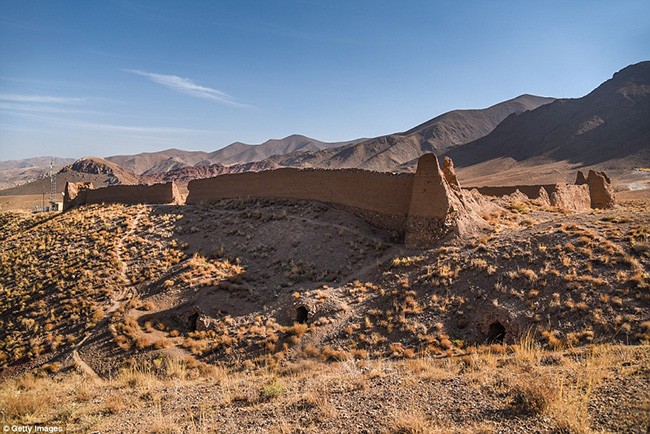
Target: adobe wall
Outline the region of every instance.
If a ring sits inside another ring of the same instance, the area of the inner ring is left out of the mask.
[[[396,174],[373,172],[356,169],[330,170],[318,169],[300,169],[285,168],[268,171],[221,175],[213,178],[190,181],[188,185],[189,193],[186,204],[195,204],[203,202],[214,202],[222,199],[241,198],[283,198],[313,200],[334,204],[358,215],[377,227],[404,232],[406,220],[411,204],[411,196],[414,174]]]
[[[112,203],[135,204],[158,204],[181,203],[180,196],[176,185],[172,182],[149,185],[120,185],[110,186],[94,189],[86,185],[79,189],[77,183],[66,183],[64,201],[64,211],[78,205],[89,204]]]
[[[150,185],[118,185],[105,187],[94,190],[88,190],[86,196],[86,204],[111,203],[136,204],[140,203],[147,204],[161,204],[172,203],[176,201],[178,197],[178,190],[173,182],[168,182]]]
[[[449,229],[448,218],[451,206],[450,202],[451,196],[450,187],[439,167],[438,160],[434,154],[424,154],[418,161],[417,170],[413,182],[411,198],[407,219],[405,238],[405,244],[410,247],[425,248],[435,244],[435,241],[445,236]]]
[[[531,199],[538,199],[540,188],[544,188],[548,194],[551,205],[569,209],[583,211],[592,208],[612,208],[615,203],[615,196],[611,181],[606,173],[589,170],[587,178],[582,172],[578,171],[575,183],[571,185],[562,183],[542,185],[529,185],[486,187],[475,188],[483,195],[500,197],[513,194],[518,190]]]
[[[551,205],[569,210],[580,211],[587,211],[591,209],[590,191],[588,185],[569,185],[562,183],[557,184],[555,192],[550,197]]]
[[[513,194],[514,192],[518,190],[527,196],[531,199],[535,199],[538,197],[540,188],[544,188],[550,197],[555,192],[557,184],[546,184],[544,185],[525,185],[507,186],[485,187],[463,187],[469,190],[476,188],[482,195],[499,197]]]

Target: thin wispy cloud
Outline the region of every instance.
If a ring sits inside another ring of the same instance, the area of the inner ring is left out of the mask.
[[[88,114],[106,114],[102,112],[91,110],[70,109],[57,106],[38,104],[26,104],[10,103],[0,102],[0,111],[19,112],[23,111],[30,112],[53,113],[68,113],[73,114],[77,113]]]
[[[86,101],[86,98],[66,97],[45,96],[39,95],[32,95],[10,94],[0,94],[0,101],[12,102],[29,103],[40,103],[63,104],[69,104],[80,103]]]
[[[100,131],[109,131],[121,134],[121,133],[181,135],[188,134],[210,134],[221,133],[223,131],[198,129],[179,127],[169,127],[134,125],[128,125],[98,122],[93,122],[77,119],[52,116],[25,111],[15,111],[15,115],[38,120],[53,126]]]
[[[145,77],[156,83],[164,86],[170,89],[190,96],[215,101],[220,103],[243,108],[252,106],[236,102],[233,97],[219,90],[196,84],[191,79],[178,76],[147,72],[140,70],[125,69],[124,71]]]
[[[106,130],[121,132],[144,133],[156,133],[175,134],[198,133],[216,133],[219,131],[183,128],[171,127],[160,127],[138,126],[111,124],[74,121],[68,123],[71,125],[84,128]]]

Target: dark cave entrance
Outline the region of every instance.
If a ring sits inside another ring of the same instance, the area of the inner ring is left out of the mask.
[[[301,324],[303,324],[307,322],[309,316],[309,312],[306,306],[299,306],[296,311],[296,321]]]
[[[496,321],[489,326],[487,339],[489,343],[503,343],[505,338],[506,333],[506,329],[500,322]]]
[[[188,325],[189,331],[196,331],[196,327],[199,316],[199,313],[197,312],[190,315],[188,321],[189,324]]]

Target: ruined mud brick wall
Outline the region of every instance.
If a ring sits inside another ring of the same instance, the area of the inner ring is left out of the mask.
[[[613,207],[615,203],[615,199],[614,190],[611,181],[605,172],[597,172],[593,170],[589,170],[587,178],[581,171],[577,171],[576,185],[588,185],[591,202],[591,208],[599,208],[603,209]]]
[[[527,196],[531,199],[536,199],[539,195],[539,189],[544,188],[550,197],[554,193],[557,186],[557,184],[545,184],[543,185],[525,185],[507,186],[485,187],[465,187],[469,190],[476,188],[482,195],[498,197],[514,194],[518,190]]]
[[[556,189],[550,196],[551,205],[569,210],[578,211],[587,211],[591,209],[590,191],[587,185],[570,185],[561,183],[556,185]]]
[[[269,171],[222,175],[212,178],[191,181],[188,185],[189,194],[185,203],[194,204],[205,202],[215,202],[223,199],[244,198],[282,198],[314,200],[332,204],[357,215],[377,227],[402,233],[405,231],[406,219],[411,202],[411,196],[414,174],[395,174],[374,172],[357,169],[328,170],[322,169],[300,169],[284,168]]]
[[[467,198],[456,183],[452,186],[444,177],[435,154],[424,154],[418,161],[416,174],[395,174],[374,172],[356,169],[327,170],[323,169],[299,169],[287,168],[262,172],[221,175],[210,179],[193,180],[188,184],[189,194],[185,203],[192,204],[238,198],[285,198],[321,201],[352,212],[376,227],[395,231],[404,238],[406,246],[412,248],[431,248],[448,235],[464,235],[481,225],[472,223],[480,219],[474,202]],[[446,169],[453,174],[453,165],[449,162]]]
[[[483,195],[500,197],[513,194],[517,189],[531,199],[538,199],[540,188],[544,188],[548,194],[551,204],[562,208],[580,211],[599,208],[612,208],[615,203],[615,196],[613,187],[609,178],[606,173],[589,170],[587,178],[581,171],[577,172],[576,180],[574,185],[562,183],[542,185],[529,185],[486,187],[475,188]]]
[[[437,158],[434,154],[425,154],[419,159],[416,173],[413,182],[410,205],[408,212],[405,239],[405,244],[410,247],[422,248],[434,245],[436,240],[440,239],[448,233],[450,224],[450,209],[455,208],[450,206],[451,188],[440,169]]]
[[[63,210],[65,211],[74,207],[85,203],[86,199],[87,191],[93,188],[92,183],[88,182],[77,182],[77,183],[67,181],[64,190]]]
[[[172,182],[149,185],[120,185],[104,187],[96,189],[92,189],[87,186],[82,187],[73,183],[67,183],[64,198],[64,211],[78,205],[89,204],[112,203],[135,204],[157,204],[180,203],[181,201],[177,186]]]

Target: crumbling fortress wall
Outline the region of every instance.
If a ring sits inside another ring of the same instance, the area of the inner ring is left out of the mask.
[[[586,178],[581,171],[577,172],[576,180],[574,184],[559,183],[555,184],[502,186],[490,187],[477,187],[478,192],[484,195],[498,197],[511,195],[518,191],[524,194],[531,199],[539,199],[548,196],[550,205],[577,211],[584,211],[594,208],[610,208],[615,205],[614,189],[608,176],[603,172],[597,172],[590,170]],[[545,190],[545,195],[541,190]]]
[[[194,204],[236,198],[285,198],[315,200],[338,206],[359,216],[375,226],[398,232],[409,247],[430,247],[451,232],[462,232],[469,226],[465,224],[468,208],[463,203],[463,193],[457,184],[452,187],[441,172],[436,155],[426,154],[419,159],[416,174],[395,174],[374,172],[356,169],[329,170],[319,169],[295,169],[289,168],[253,173],[227,174],[208,179],[194,180],[188,184],[189,193],[186,204]],[[477,212],[471,213],[472,217],[481,220]]]
[[[268,171],[221,175],[217,177],[190,181],[188,185],[189,194],[185,203],[192,204],[236,198],[284,198],[314,200],[337,205],[361,217],[380,228],[403,232],[411,201],[411,194],[414,175],[373,172],[357,169],[332,170],[318,169],[300,169],[284,168]]]
[[[544,184],[542,185],[522,185],[506,186],[484,187],[475,187],[478,192],[487,196],[499,197],[514,194],[517,190],[519,191],[527,196],[531,199],[535,199],[539,194],[539,189],[544,188],[549,196],[553,194],[558,184]]]
[[[613,191],[607,175],[591,171],[586,179],[580,172],[576,185],[559,184],[528,186],[486,187],[469,191],[460,187],[451,159],[445,157],[442,170],[435,154],[424,154],[418,161],[416,173],[391,174],[355,169],[328,170],[324,169],[299,169],[287,168],[274,170],[221,175],[213,178],[193,180],[188,184],[187,204],[217,202],[224,199],[245,198],[280,198],[314,200],[331,204],[357,215],[377,227],[397,232],[405,241],[406,247],[419,248],[432,247],[449,235],[466,236],[489,225],[481,216],[492,204],[479,193],[490,195],[522,194],[547,204],[575,210],[609,207],[614,203]],[[183,203],[175,183],[168,182],[154,185],[120,185],[94,189],[90,183],[67,183],[64,194],[64,211],[81,204],[115,203],[134,204],[141,203],[154,204]]]
[[[588,185],[590,197],[590,202],[591,208],[611,208],[615,202],[613,185],[611,185],[611,181],[605,172],[596,172],[590,169],[586,178],[582,172],[578,171],[575,185]]]
[[[171,182],[148,185],[120,185],[110,186],[94,189],[90,183],[73,183],[67,182],[64,192],[64,201],[63,210],[65,211],[73,207],[85,204],[116,203],[131,204],[166,204],[173,203],[180,204],[182,200],[177,187],[175,183]]]

